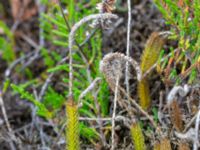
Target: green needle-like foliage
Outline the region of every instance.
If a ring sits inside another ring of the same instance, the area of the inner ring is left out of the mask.
[[[200,1],[198,0],[154,0],[155,4],[162,14],[167,24],[171,25],[170,26],[170,32],[173,34],[169,38],[178,42],[178,45],[172,49],[174,50],[175,48],[180,50],[177,54],[179,55],[181,59],[176,59],[172,62],[176,64],[177,65],[172,68],[168,67],[168,70],[170,74],[169,79],[172,80],[176,80],[176,84],[178,84],[185,79],[187,79],[189,84],[195,83],[197,80],[198,71],[196,64],[199,62],[197,62],[200,55],[200,28],[199,24],[200,20]],[[181,73],[179,74],[178,75],[180,69]],[[186,78],[189,77],[189,79]]]

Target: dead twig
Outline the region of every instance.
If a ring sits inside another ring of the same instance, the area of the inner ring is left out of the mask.
[[[185,97],[188,93],[190,91],[190,87],[186,84],[182,87],[183,86],[174,86],[170,92],[169,93],[167,97],[167,105],[170,106],[170,105],[172,102],[172,101],[176,99],[176,95],[178,94],[182,97]]]
[[[194,114],[196,115],[192,117],[192,118],[187,125],[186,125],[184,130],[182,131],[185,132],[191,127],[191,126],[194,122],[197,116],[197,114]]]
[[[4,119],[8,130],[9,134],[11,137],[11,139],[9,143],[11,148],[11,150],[16,150],[16,148],[13,142],[13,141],[17,141],[17,139],[14,133],[13,132],[13,131],[9,122],[5,107],[2,95],[2,93],[0,90],[0,105]]]
[[[118,74],[116,81],[115,90],[114,98],[113,107],[112,122],[112,130],[111,137],[112,141],[111,150],[114,150],[115,148],[115,120],[116,114],[117,102],[118,96],[119,92],[118,94],[119,80],[120,78]]]
[[[144,115],[150,122],[154,127],[159,134],[162,135],[161,132],[160,127],[156,124],[151,116],[144,110],[143,110],[139,104],[137,104],[135,100],[129,96],[123,88],[119,86],[119,89],[128,99],[136,108],[137,109],[143,114],[141,115]]]
[[[86,94],[90,92],[101,82],[101,77],[100,79],[99,77],[95,79],[84,91],[80,94],[79,98],[78,102],[79,100],[79,107],[82,106],[82,101],[81,101],[85,96]]]
[[[195,126],[195,138],[193,142],[193,150],[198,150],[199,146],[199,136],[198,138],[199,134],[199,130],[200,116],[200,109],[197,114],[197,116]]]

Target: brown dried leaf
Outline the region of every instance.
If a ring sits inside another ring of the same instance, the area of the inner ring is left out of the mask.
[[[11,3],[12,15],[15,20],[17,19],[19,14],[20,14],[20,5],[21,7],[20,3],[21,4],[20,0],[11,0]]]
[[[161,141],[154,144],[154,150],[171,150],[171,146],[170,141],[168,138],[163,138]]]
[[[170,108],[171,106],[171,110],[170,114],[172,123],[176,129],[178,131],[182,131],[183,130],[183,126],[182,115],[180,108],[176,100],[175,100],[171,103]]]
[[[183,0],[179,0],[178,2],[178,6],[181,7],[183,7],[184,3]]]
[[[161,140],[160,145],[161,143],[160,149],[163,150],[171,150],[171,146],[170,141],[168,138],[165,138]]]
[[[38,10],[36,4],[33,3],[32,0],[12,0],[10,1],[11,5],[13,19],[16,20],[14,21],[19,20],[24,21],[29,19],[35,15],[36,15]]]
[[[158,142],[154,144],[154,150],[162,150],[160,148],[161,146],[159,142]]]
[[[115,9],[114,5],[116,1],[117,0],[106,0],[102,2],[97,4],[97,9],[101,11],[99,12],[106,13],[113,13],[111,12]]]
[[[190,150],[189,145],[186,143],[181,142],[179,145],[178,150]]]

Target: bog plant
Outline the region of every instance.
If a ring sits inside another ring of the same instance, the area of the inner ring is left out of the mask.
[[[137,123],[133,123],[130,130],[131,130],[131,134],[133,141],[135,150],[146,150],[146,147],[144,137],[142,132],[142,128],[141,128],[139,123],[135,122]]]
[[[200,0],[174,0],[176,1],[168,0],[154,0],[156,5],[162,14],[167,24],[171,26],[170,30],[173,35],[169,38],[172,40],[177,41],[177,47],[171,49],[172,53],[171,57],[166,59],[161,65],[162,70],[165,74],[164,78],[166,82],[166,80],[170,80],[178,84],[185,79],[187,79],[188,83],[191,84],[196,81],[197,74],[197,70],[199,65],[200,47],[200,23],[199,25],[200,19]],[[176,48],[179,51],[173,52]]]
[[[67,121],[66,132],[66,136],[67,150],[78,150],[80,149],[79,132],[79,121],[78,108],[76,104],[75,104],[73,99],[71,98],[73,97],[69,98],[66,104],[66,111]]]
[[[8,63],[10,63],[15,59],[16,55],[15,57],[14,47],[15,43],[13,34],[10,30],[9,28],[4,22],[0,21],[0,30],[2,30],[0,34],[0,53],[2,53],[2,58]]]
[[[104,117],[109,116],[109,92],[107,83],[113,91],[115,90],[116,76],[116,70],[122,72],[127,61],[132,64],[136,71],[138,83],[137,87],[140,107],[143,114],[150,107],[151,101],[149,85],[149,81],[151,78],[151,68],[157,63],[157,68],[160,68],[159,73],[164,73],[164,82],[168,79],[174,83],[178,83],[187,78],[188,83],[194,83],[197,74],[197,70],[200,60],[200,7],[200,0],[195,0],[191,1],[187,0],[173,0],[162,1],[154,0],[157,6],[166,20],[167,24],[171,25],[168,39],[178,42],[177,47],[171,47],[170,57],[164,57],[163,45],[165,44],[165,38],[163,33],[152,33],[149,37],[142,55],[140,65],[133,59],[119,53],[109,54],[113,58],[105,56],[108,66],[104,65],[101,70],[105,77],[98,86],[97,94],[93,89],[81,98],[82,105],[79,107],[79,97],[83,91],[88,88],[94,78],[102,76],[99,70],[99,64],[102,58],[101,45],[101,33],[98,29],[98,22],[103,27],[107,27],[106,20],[101,20],[103,13],[111,13],[113,9],[115,1],[110,0],[108,4],[104,2],[99,4],[98,8],[102,10],[101,14],[95,15],[89,15],[95,13],[94,9],[86,9],[82,6],[84,2],[81,2],[75,6],[74,0],[63,0],[62,4],[66,5],[68,11],[65,15],[60,6],[53,3],[49,3],[49,9],[47,13],[43,14],[42,26],[44,33],[45,40],[52,42],[60,50],[50,49],[43,47],[41,53],[46,69],[41,76],[47,81],[49,74],[58,74],[65,88],[62,92],[57,91],[53,85],[49,85],[46,92],[40,101],[35,98],[31,93],[27,92],[29,86],[41,87],[41,80],[35,80],[30,84],[12,85],[13,90],[21,95],[21,98],[28,100],[37,107],[37,114],[47,119],[53,119],[58,116],[57,114],[62,111],[62,106],[65,106],[66,122],[66,149],[72,150],[76,150],[80,149],[80,136],[88,139],[92,143],[96,143],[93,141],[101,138],[97,130],[89,127],[83,122],[79,122],[79,116],[92,118],[96,118],[99,114]],[[130,131],[135,149],[140,150],[146,149],[144,137],[139,122],[134,122],[130,127]],[[174,109],[171,113],[171,119],[176,129],[181,131],[183,129],[181,119],[181,112],[176,102],[170,106]],[[154,145],[154,149],[171,150],[170,139],[164,138]],[[70,63],[59,63],[66,54],[69,46],[69,53]],[[93,22],[96,29],[92,29],[88,26],[82,24],[96,18],[98,18]],[[86,29],[94,34],[88,41],[85,29]],[[90,1],[90,8],[95,7],[97,0]],[[75,7],[84,13],[79,13],[75,11]],[[78,21],[77,27],[72,26]],[[14,58],[14,56],[5,59],[9,60]],[[99,103],[99,109],[95,102]],[[72,83],[68,86],[66,86],[67,83]],[[71,73],[68,78],[67,73]],[[81,20],[85,15],[87,17]],[[174,52],[175,48],[179,50]],[[60,55],[63,51],[64,55]],[[68,99],[65,95],[69,95]],[[66,42],[69,37],[69,42]],[[80,19],[82,22],[78,22]]]
[[[163,47],[165,41],[163,36],[162,38],[162,35],[158,35],[160,34],[155,32],[153,33],[152,33],[147,42],[145,46],[145,48],[142,55],[140,67],[141,69],[141,73],[143,74],[147,72],[158,60],[160,53]],[[149,81],[148,81],[151,74],[147,74],[149,75],[141,79],[138,84],[138,94],[140,101],[139,101],[142,108],[147,109],[150,105],[151,100],[150,96]]]
[[[171,150],[172,148],[171,147],[170,140],[169,139],[165,137],[166,138],[162,138],[158,143],[154,144],[154,150]]]
[[[41,84],[41,80],[35,80],[29,84],[12,85],[13,90],[21,95],[21,98],[29,101],[37,107],[37,114],[42,117],[52,120],[57,117],[60,120],[59,125],[63,122],[63,118],[57,114],[62,112],[62,107],[66,105],[66,117],[67,123],[66,130],[66,139],[67,149],[79,149],[79,135],[94,144],[100,137],[96,129],[88,127],[88,125],[84,122],[79,123],[79,113],[83,117],[88,117],[95,118],[99,112],[95,102],[95,96],[91,93],[86,94],[82,99],[82,107],[78,108],[77,104],[80,94],[90,85],[91,81],[97,76],[101,76],[99,69],[99,63],[102,57],[101,46],[101,34],[100,30],[92,28],[88,26],[81,26],[78,31],[78,36],[75,37],[76,41],[73,47],[73,59],[75,63],[73,64],[74,72],[74,83],[73,90],[74,102],[66,102],[66,95],[68,95],[68,87],[61,93],[55,89],[50,83],[41,101],[34,97],[32,93],[28,92],[29,87],[32,86],[39,87]],[[83,2],[79,2],[77,6],[73,0],[63,0],[62,2],[63,6],[67,6],[68,13],[66,15],[66,19],[63,17],[60,6],[54,3],[44,3],[49,6],[48,8],[48,12],[42,15],[43,19],[41,24],[44,31],[43,35],[46,41],[49,41],[61,50],[50,49],[43,47],[41,50],[41,54],[43,58],[46,69],[41,75],[41,78],[48,79],[48,74],[60,74],[61,81],[64,85],[70,81],[67,75],[69,71],[69,65],[66,63],[60,64],[63,55],[62,53],[66,54],[66,50],[68,46],[67,40],[72,26],[82,18],[90,14],[95,13],[96,9],[87,9],[83,7]],[[109,90],[106,82],[102,79],[101,83],[98,85],[99,91],[96,98],[99,104],[101,116],[105,117],[109,115]],[[85,41],[87,38],[85,31],[86,28],[94,34],[90,39]],[[98,2],[97,0],[93,0],[89,3],[91,8],[95,8]],[[78,7],[82,13],[75,11],[75,7]],[[74,139],[71,141],[71,136]]]

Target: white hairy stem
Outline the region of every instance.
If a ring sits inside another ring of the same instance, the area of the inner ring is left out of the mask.
[[[129,57],[130,57],[130,39],[131,25],[131,0],[127,0],[128,10],[128,16],[127,31],[127,43],[126,56]],[[125,76],[126,88],[127,94],[130,94],[130,90],[129,79],[130,79],[129,74],[130,76],[129,69],[129,63],[127,60],[126,65],[126,72]]]

